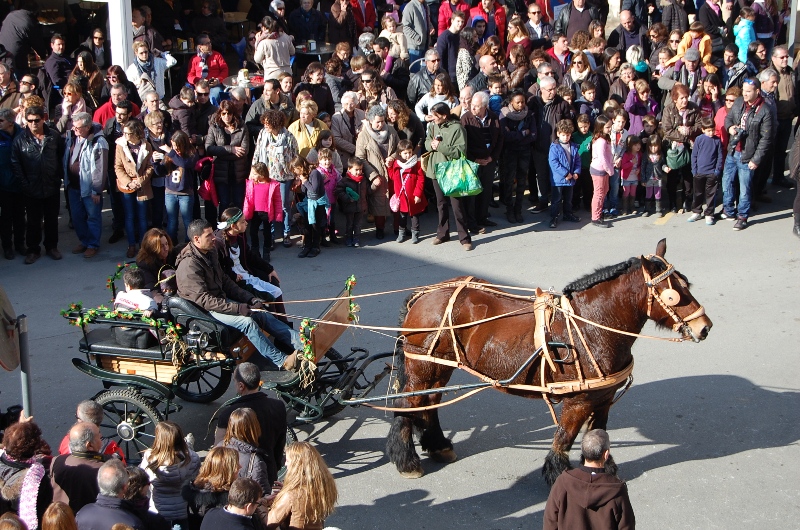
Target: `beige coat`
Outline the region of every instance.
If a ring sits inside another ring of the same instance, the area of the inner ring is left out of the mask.
[[[357,107],[354,111],[354,119],[356,136],[352,135],[348,127],[349,118],[345,114],[344,110],[335,113],[332,117],[332,121],[331,130],[334,137],[337,150],[342,158],[342,162],[346,170],[349,158],[355,154],[357,136],[361,129],[365,118],[365,112]]]
[[[151,162],[151,158],[153,151],[152,145],[147,141],[144,142],[138,153],[138,158],[134,160],[133,155],[128,147],[127,142],[123,137],[116,140],[115,172],[117,179],[117,184],[118,188],[122,189],[126,188],[129,183],[136,179],[141,185],[137,192],[137,201],[145,201],[153,198],[153,194],[151,182],[154,172]]]
[[[356,142],[355,156],[365,161],[364,172],[370,182],[370,186],[368,194],[368,213],[374,216],[388,216],[392,215],[389,205],[388,171],[381,150],[367,129],[372,126],[365,120]],[[389,146],[388,151],[389,155],[397,155],[399,138],[393,127],[387,126],[389,133]]]

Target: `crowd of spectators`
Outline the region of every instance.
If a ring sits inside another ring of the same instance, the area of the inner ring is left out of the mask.
[[[322,530],[326,518],[332,513],[338,496],[335,481],[317,450],[308,442],[295,442],[286,446],[287,418],[285,404],[260,392],[260,371],[252,363],[240,363],[233,376],[240,397],[221,410],[215,443],[202,462],[193,447],[194,438],[173,421],[160,421],[155,427],[152,447],[139,456],[138,466],[126,461],[117,443],[102,436],[99,428],[105,415],[101,405],[88,399],[77,406],[76,420],[55,454],[37,424],[23,413],[21,420],[5,429],[0,447],[0,522],[4,530],[215,530],[225,528]],[[285,461],[285,474],[277,478]]]
[[[165,228],[174,245],[187,240],[185,226],[202,215],[214,226],[228,206],[245,210],[252,242],[266,259],[277,243],[293,247],[292,234],[300,234],[301,257],[313,257],[330,244],[361,246],[361,226],[374,223],[376,245],[391,225],[398,242],[419,242],[419,217],[437,205],[438,227],[433,245],[450,240],[449,209],[454,209],[459,242],[470,251],[473,237],[497,225],[497,208],[504,208],[507,223],[526,223],[523,213],[549,214],[549,226],[578,221],[581,208],[599,228],[622,216],[688,214],[687,221],[729,219],[741,231],[758,204],[772,201],[766,185],[794,187],[785,175],[787,152],[798,110],[798,79],[785,45],[787,8],[771,0],[719,2],[624,0],[618,26],[607,33],[608,4],[603,0],[575,0],[555,7],[546,0],[441,1],[339,0],[315,5],[312,0],[287,5],[283,0],[253,2],[248,18],[257,27],[238,42],[228,36],[217,1],[203,0],[197,12],[161,0],[133,1],[133,62],[115,65],[103,28],[92,29],[73,52],[67,53],[67,39],[55,32],[46,51],[34,1],[26,0],[5,17],[0,38],[0,220],[4,257],[34,263],[43,253],[59,261],[57,221],[63,200],[79,244],[70,251],[91,259],[105,242],[127,241],[127,257],[134,258],[148,227]],[[482,191],[475,197],[446,197],[438,184],[436,167],[463,157],[476,164]],[[240,63],[264,77],[264,88],[224,85]],[[308,62],[308,41],[329,42],[335,51],[322,62]],[[31,50],[46,59],[37,76],[26,61]],[[111,235],[103,236],[103,208],[109,201],[112,213]],[[189,41],[196,47],[180,67],[170,51],[184,50]],[[696,157],[696,140],[708,130],[704,151]],[[266,176],[249,170],[261,161],[268,167]],[[800,234],[799,200],[795,202],[795,233]],[[270,231],[261,250],[259,231]],[[402,157],[402,140],[412,144]],[[337,230],[336,217],[348,221]]]

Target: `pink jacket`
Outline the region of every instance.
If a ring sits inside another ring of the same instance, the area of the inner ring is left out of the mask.
[[[607,175],[613,175],[615,171],[611,147],[609,142],[603,138],[597,138],[592,144],[591,150],[592,152],[592,158],[590,166],[590,174],[595,175],[602,172]]]
[[[634,180],[632,173],[635,167],[637,173],[636,180],[641,180],[642,172],[641,170],[643,157],[641,152],[635,154],[626,152],[621,159],[620,168],[621,181],[627,181]],[[639,156],[635,164],[634,163],[634,157]]]
[[[271,180],[265,183],[260,183],[248,178],[246,185],[246,192],[243,210],[243,213],[246,220],[251,220],[253,216],[254,212],[268,212],[270,222],[283,222],[283,210],[280,189],[280,183],[274,180]]]

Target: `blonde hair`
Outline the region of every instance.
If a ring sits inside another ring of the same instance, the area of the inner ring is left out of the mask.
[[[225,435],[223,444],[228,445],[233,437],[234,438],[254,446],[258,446],[258,440],[261,435],[261,429],[254,409],[244,407],[236,409],[231,413]]]
[[[287,460],[291,460],[283,483],[283,487],[276,497],[276,503],[285,495],[295,495],[303,506],[303,510],[305,514],[305,522],[322,522],[333,513],[338,496],[335,481],[323,459],[317,450],[307,442],[296,442],[285,448]]]
[[[180,462],[180,465],[186,465],[191,461],[189,449],[185,441],[181,428],[176,423],[169,421],[160,421],[155,428],[155,439],[148,458],[148,468],[157,474],[159,467],[172,465]]]
[[[215,492],[228,491],[234,480],[238,477],[239,465],[239,455],[237,451],[231,448],[218,446],[211,449],[208,453],[200,468],[197,476],[192,483],[200,489],[209,489]]]

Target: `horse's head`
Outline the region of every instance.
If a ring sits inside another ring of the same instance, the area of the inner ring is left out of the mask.
[[[655,254],[641,257],[642,268],[645,284],[648,290],[647,307],[647,315],[657,323],[671,327],[675,331],[681,333],[684,339],[690,339],[697,342],[705,339],[713,324],[706,315],[703,306],[691,295],[689,281],[671,265],[664,257],[666,250],[666,240],[662,239],[658,244]]]

